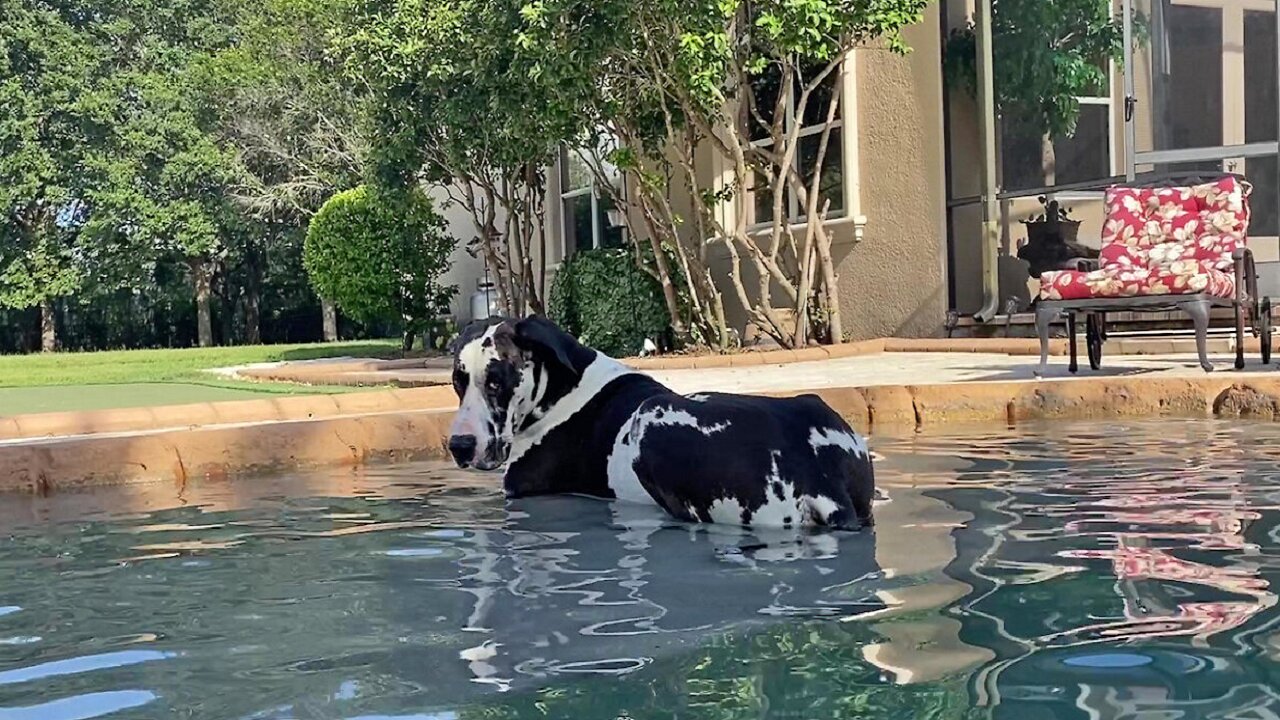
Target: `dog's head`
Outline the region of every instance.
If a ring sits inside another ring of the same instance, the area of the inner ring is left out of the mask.
[[[498,318],[473,322],[466,326],[452,346],[454,365],[452,380],[460,405],[451,428],[448,444],[451,455],[459,466],[487,470],[497,469],[508,460],[513,439],[540,417],[554,400],[554,385],[563,385],[565,378],[580,374],[582,369],[594,355],[546,319],[536,316],[517,321]]]

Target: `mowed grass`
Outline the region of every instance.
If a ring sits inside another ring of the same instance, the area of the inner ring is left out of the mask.
[[[390,358],[402,356],[398,340],[341,343],[64,353],[0,356],[0,416],[29,413],[153,406],[245,399],[274,394],[287,394],[351,392],[360,388],[249,382],[226,379],[206,371],[211,369],[256,363],[341,357]]]

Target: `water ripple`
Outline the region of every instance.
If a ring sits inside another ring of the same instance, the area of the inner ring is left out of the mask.
[[[0,685],[8,685],[107,669],[123,667],[175,657],[175,653],[145,650],[131,650],[84,656],[49,662],[0,672]]]
[[[51,701],[35,705],[19,707],[0,707],[0,720],[88,720],[143,706],[157,699],[157,694],[143,690],[124,690],[91,693]]]

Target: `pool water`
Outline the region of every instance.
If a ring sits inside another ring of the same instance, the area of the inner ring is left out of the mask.
[[[157,485],[0,500],[0,720],[64,720],[92,718],[404,718],[448,720],[524,718],[967,718],[1275,718],[1280,712],[1280,616],[1272,583],[1280,572],[1280,425],[1160,420],[1129,424],[1060,424],[974,434],[873,439],[882,494],[875,533],[786,535],[680,525],[647,508],[568,497],[506,502],[494,476],[468,474],[437,465],[405,465],[183,487]]]

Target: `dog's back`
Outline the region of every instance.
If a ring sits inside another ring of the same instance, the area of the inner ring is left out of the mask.
[[[713,393],[686,396],[666,395],[653,398],[639,407],[620,434],[610,464],[610,484],[624,487],[634,482],[670,513],[687,520],[770,527],[827,526],[853,530],[872,523],[873,470],[865,442],[821,399],[811,395],[785,399]]]

